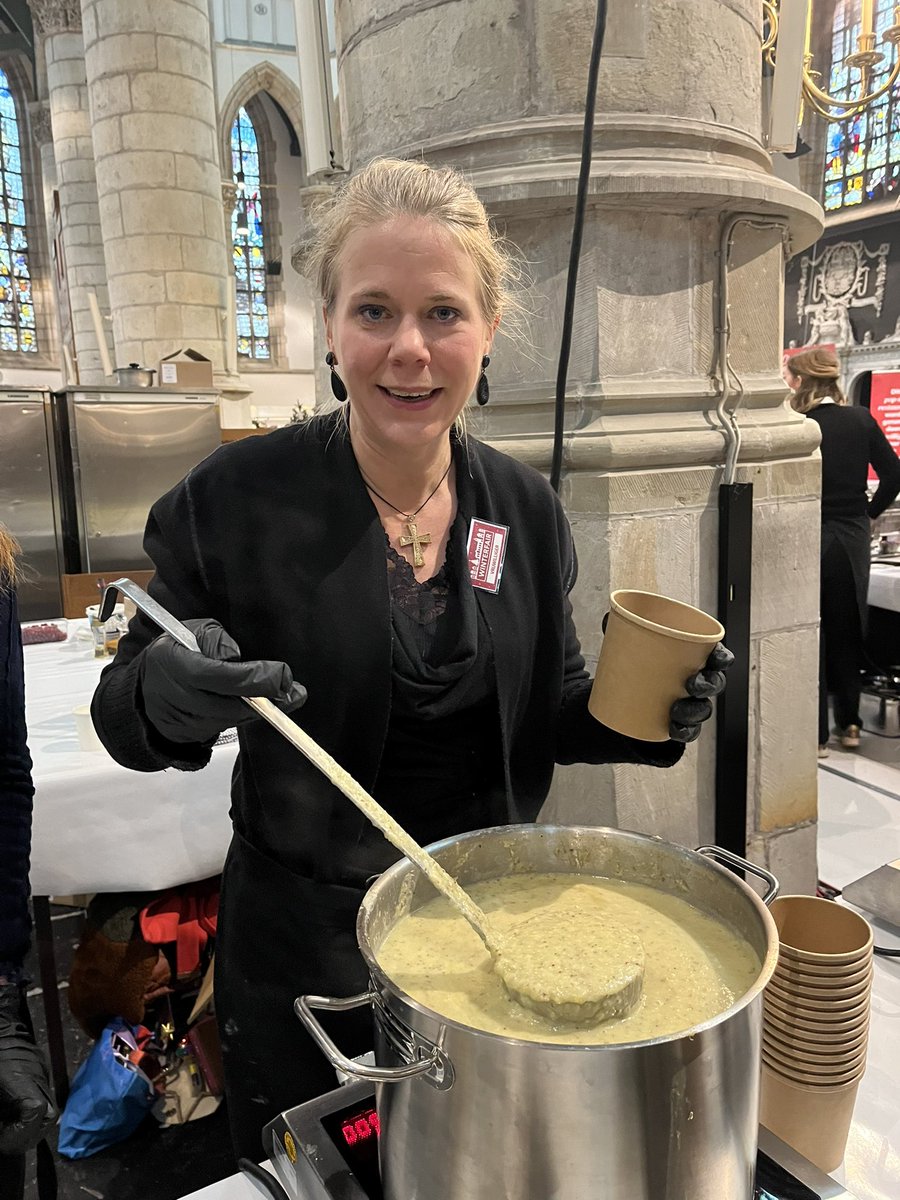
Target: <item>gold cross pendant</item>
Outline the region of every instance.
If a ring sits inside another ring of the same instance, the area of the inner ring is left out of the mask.
[[[410,520],[407,523],[408,534],[400,536],[399,541],[400,547],[413,546],[413,562],[415,567],[422,567],[425,561],[420,547],[431,543],[431,535],[427,533],[419,534],[416,521]]]

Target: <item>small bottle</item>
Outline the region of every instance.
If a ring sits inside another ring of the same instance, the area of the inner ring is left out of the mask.
[[[89,614],[89,623],[93,642],[94,658],[107,657],[106,631],[104,623],[100,622],[96,615]]]

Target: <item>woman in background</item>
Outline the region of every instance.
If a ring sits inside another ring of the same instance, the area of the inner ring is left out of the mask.
[[[784,376],[792,392],[791,407],[816,421],[821,430],[822,483],[821,488],[821,521],[819,757],[825,757],[829,738],[828,695],[833,697],[834,716],[842,747],[853,750],[859,746],[861,721],[859,711],[870,560],[871,522],[883,513],[900,492],[900,461],[867,407],[849,406],[839,384],[839,362],[833,351],[817,348],[793,356],[784,363]],[[870,464],[878,475],[879,485],[871,502],[866,492]]]

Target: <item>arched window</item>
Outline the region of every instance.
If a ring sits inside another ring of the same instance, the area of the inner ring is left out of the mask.
[[[835,211],[879,200],[897,192],[900,187],[900,104],[895,98],[897,89],[892,89],[860,115],[845,121],[828,123],[825,165],[824,207],[828,211]],[[846,66],[846,57],[856,51],[860,27],[860,0],[837,0],[832,35],[832,56],[829,92],[837,98],[848,99],[859,92],[859,71]],[[887,43],[882,43],[883,33],[893,24],[894,0],[875,0],[875,27],[877,48],[885,53],[885,59],[879,66],[870,84],[876,89],[886,80],[896,51]]]
[[[25,210],[20,131],[16,108],[6,72],[0,69],[0,351],[37,352],[36,324]]]
[[[243,105],[235,117],[231,134],[233,178],[237,190],[236,201],[232,216],[231,229],[236,285],[237,350],[239,358],[265,362],[272,359],[264,236],[264,219],[258,138],[251,119]]]

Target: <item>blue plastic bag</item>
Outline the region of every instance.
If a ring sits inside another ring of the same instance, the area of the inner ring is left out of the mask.
[[[74,1159],[88,1157],[128,1137],[140,1124],[155,1101],[156,1092],[148,1076],[129,1059],[129,1053],[137,1052],[140,1032],[118,1017],[106,1026],[87,1059],[77,1071],[59,1126],[58,1152],[64,1157]]]

